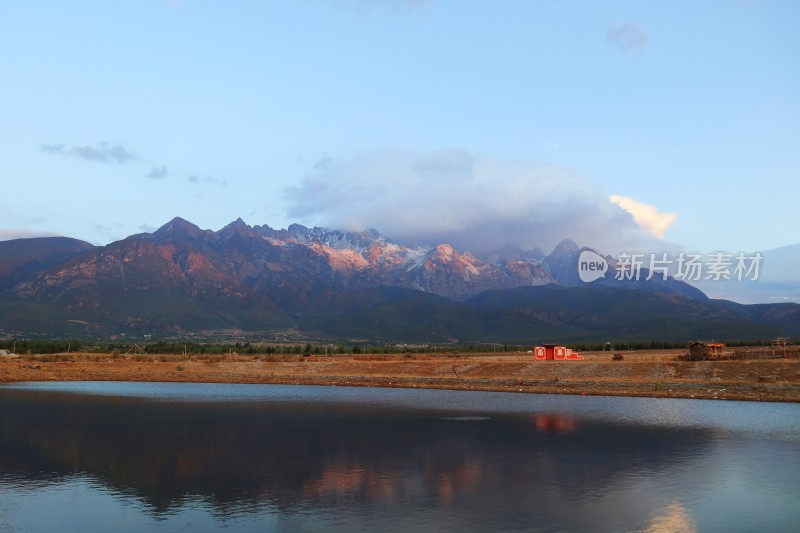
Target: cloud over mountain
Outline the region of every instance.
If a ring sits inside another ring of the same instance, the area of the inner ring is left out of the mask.
[[[660,212],[655,206],[642,203],[627,197],[616,195],[611,195],[609,200],[631,214],[637,223],[650,231],[658,238],[664,238],[665,232],[678,216],[674,213],[668,213]]]
[[[29,230],[23,230],[0,227],[0,241],[28,238],[49,237],[55,236],[58,234],[51,232],[37,232]]]
[[[665,247],[648,229],[640,226],[629,213],[610,201],[608,195],[602,188],[571,170],[554,165],[528,161],[513,161],[481,156],[462,150],[443,150],[431,153],[391,150],[373,150],[344,158],[326,158],[325,164],[315,164],[301,183],[286,190],[289,216],[322,225],[350,230],[361,230],[372,227],[400,242],[429,243],[451,243],[460,249],[481,253],[494,251],[507,244],[529,250],[537,246],[547,249],[566,237],[610,253],[620,250],[648,250]]]

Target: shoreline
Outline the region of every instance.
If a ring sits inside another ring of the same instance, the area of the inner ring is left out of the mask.
[[[420,355],[350,356],[269,356],[255,357],[232,354],[221,356],[69,354],[6,356],[0,358],[0,384],[33,381],[103,381],[279,384],[437,389],[527,393],[787,402],[800,402],[800,359],[682,362],[673,352],[626,354],[626,361],[611,362],[609,353],[586,354],[586,361],[533,361],[529,354],[496,355],[488,354],[448,356]]]

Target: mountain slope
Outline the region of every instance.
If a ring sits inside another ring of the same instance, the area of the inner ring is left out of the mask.
[[[791,320],[800,320],[800,305],[789,305],[781,310],[782,317],[769,316],[776,308],[758,309],[725,301],[697,300],[677,295],[598,286],[566,287],[550,285],[543,287],[523,287],[509,291],[489,291],[465,302],[481,310],[481,319],[487,330],[510,342],[522,342],[526,339],[535,338],[544,341],[598,341],[620,339],[634,341],[657,340],[681,341],[699,338],[714,338],[726,340],[768,338],[777,336],[800,335],[800,321],[793,324]]]
[[[10,288],[11,296],[18,300],[48,305],[72,324],[86,324],[87,331],[100,328],[105,324],[113,324],[118,328],[132,328],[138,330],[171,331],[226,328],[275,322],[281,323],[286,314],[264,295],[245,290],[238,278],[216,266],[222,261],[215,260],[216,236],[213,232],[204,232],[182,219],[175,219],[153,234],[140,234],[79,255]],[[248,307],[248,314],[241,316],[239,310]]]
[[[58,264],[71,257],[95,248],[94,246],[86,242],[66,237],[46,237],[42,238],[29,238],[0,241],[0,288],[14,283],[38,272]]]

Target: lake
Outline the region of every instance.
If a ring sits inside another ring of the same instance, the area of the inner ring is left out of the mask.
[[[800,405],[792,404],[393,389],[268,385],[73,382],[0,385],[0,531],[139,531],[143,530],[318,531],[652,531],[796,531],[800,529]]]

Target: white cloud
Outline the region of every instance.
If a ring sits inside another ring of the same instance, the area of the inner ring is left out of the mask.
[[[383,8],[393,12],[416,13],[424,11],[431,2],[431,0],[326,0],[331,4],[337,8],[349,10],[354,12],[361,16],[367,16],[371,13],[373,9]]]
[[[631,21],[625,21],[627,22],[615,24],[608,28],[606,35],[606,42],[617,47],[621,52],[639,52],[646,48],[650,40],[648,33],[641,27],[637,24]]]
[[[214,185],[222,187],[226,186],[229,182],[226,180],[222,180],[209,176],[189,175],[188,180],[189,183],[193,184]]]
[[[151,168],[150,172],[146,176],[147,178],[157,180],[163,179],[169,175],[169,171],[165,165],[161,165],[160,167],[156,166]]]
[[[18,230],[7,228],[0,228],[0,241],[4,241],[16,239],[26,238],[49,237],[58,236],[58,234],[50,232],[36,232],[28,230]]]
[[[677,217],[676,213],[667,213],[659,212],[657,208],[651,205],[642,203],[627,197],[616,195],[610,195],[609,200],[618,205],[633,216],[634,220],[641,226],[645,228],[658,238],[663,239],[667,230]]]
[[[49,153],[78,158],[83,160],[108,164],[114,164],[121,165],[141,161],[140,156],[134,152],[127,149],[119,144],[113,144],[106,142],[100,142],[92,146],[88,145],[68,147],[61,143],[45,145],[39,146],[42,150]]]
[[[316,165],[299,185],[286,190],[289,217],[303,222],[348,230],[363,230],[371,227],[400,242],[423,244],[452,243],[460,249],[481,253],[494,251],[506,244],[526,249],[538,246],[547,250],[566,237],[609,254],[623,249],[648,251],[655,245],[664,248],[650,233],[635,222],[629,213],[609,201],[607,193],[600,187],[571,170],[553,165],[528,161],[514,161],[478,156],[464,150],[447,150],[431,153],[373,150],[346,158],[330,158],[325,165]]]

